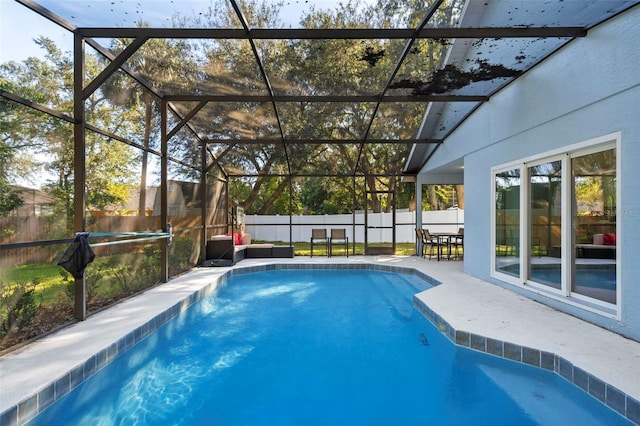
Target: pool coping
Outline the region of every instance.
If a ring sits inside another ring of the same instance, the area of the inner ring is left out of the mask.
[[[615,411],[628,420],[635,424],[640,424],[640,401],[627,394],[575,365],[567,359],[554,353],[509,342],[491,338],[478,334],[456,329],[439,315],[427,306],[425,302],[414,295],[414,307],[438,328],[455,345],[528,365],[553,372]]]
[[[357,270],[375,270],[415,275],[434,287],[439,286],[441,282],[424,272],[412,266],[401,266],[367,262],[362,263],[273,263],[248,266],[238,265],[233,268],[224,268],[219,275],[214,276],[200,288],[189,293],[183,298],[166,309],[94,354],[86,360],[51,382],[39,388],[35,393],[4,409],[0,415],[0,425],[23,425],[124,353],[197,301],[214,291],[218,286],[224,284],[231,276],[273,270],[330,269]],[[571,363],[568,359],[554,353],[496,339],[454,328],[451,324],[429,307],[427,303],[417,296],[422,293],[414,295],[413,307],[430,321],[456,345],[554,372],[577,387],[612,409],[633,423],[640,425],[640,402],[626,393]]]

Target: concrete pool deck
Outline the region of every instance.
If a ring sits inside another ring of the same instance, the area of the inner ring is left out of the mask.
[[[349,257],[296,257],[292,259],[247,259],[237,264],[235,268],[277,264],[374,264],[413,268],[443,283],[420,294],[419,299],[455,329],[555,354],[635,399],[640,401],[640,342],[626,338],[464,273],[462,262],[426,260],[415,256],[353,256]],[[33,396],[40,393],[39,398],[43,397],[43,390],[53,383],[65,392],[79,382],[68,372],[74,369],[87,372],[87,360],[102,351],[108,359],[111,353],[107,350],[118,342],[127,348],[134,344],[123,338],[200,289],[204,288],[231,268],[197,268],[192,271],[96,314],[84,321],[72,325],[12,352],[0,357],[0,412],[4,412],[20,403],[18,418],[29,418],[37,401]],[[96,360],[99,366],[106,360]],[[11,415],[1,420],[11,420]]]

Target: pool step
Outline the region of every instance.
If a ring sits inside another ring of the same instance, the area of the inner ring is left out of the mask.
[[[402,276],[396,275],[392,275],[388,278],[392,284],[396,286],[403,291],[407,291],[411,293],[411,297],[416,294],[433,287],[422,279],[414,275],[407,274]]]
[[[413,314],[413,307],[412,302],[414,291],[409,288],[408,283],[400,278],[396,283],[392,274],[372,274],[372,283],[376,290],[389,304],[395,311],[403,321],[410,321]]]

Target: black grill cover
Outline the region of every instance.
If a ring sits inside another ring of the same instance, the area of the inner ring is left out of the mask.
[[[75,279],[82,279],[86,266],[94,260],[95,255],[88,242],[89,232],[84,232],[82,233],[77,233],[72,243],[68,246],[63,254],[58,261],[57,265],[61,266],[69,272]]]

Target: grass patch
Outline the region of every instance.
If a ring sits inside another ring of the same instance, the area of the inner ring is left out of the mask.
[[[397,255],[415,255],[416,253],[414,243],[397,243],[395,253]],[[294,242],[294,254],[298,256],[311,256],[310,243],[304,242]],[[353,243],[349,243],[349,255],[364,255],[364,243],[355,243],[355,250]],[[326,256],[327,254],[324,245],[320,244],[314,244],[314,256]],[[335,244],[332,249],[333,254],[336,256],[341,256],[345,255],[344,245],[339,244]],[[389,247],[391,244],[369,244],[369,247]],[[278,244],[287,244],[282,242],[277,243]]]

